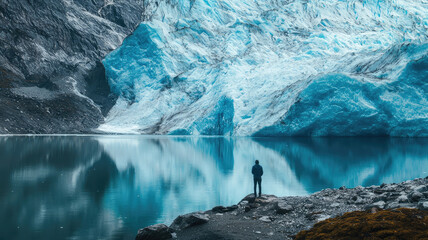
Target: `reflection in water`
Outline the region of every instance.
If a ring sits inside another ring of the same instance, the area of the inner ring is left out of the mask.
[[[138,228],[160,222],[170,222],[179,214],[200,210],[205,210],[217,205],[232,205],[252,191],[252,178],[250,171],[255,158],[260,160],[265,172],[262,185],[264,193],[280,195],[304,195],[329,187],[369,185],[385,182],[398,182],[428,175],[428,139],[371,138],[219,138],[119,136],[49,136],[45,137],[0,137],[0,220],[2,224],[0,235],[6,239],[27,239],[29,235],[34,239],[133,239]]]

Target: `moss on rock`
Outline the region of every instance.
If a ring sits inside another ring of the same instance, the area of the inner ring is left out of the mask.
[[[315,224],[313,228],[309,230],[305,230],[298,233],[295,239],[298,240],[304,239],[308,240],[315,239],[368,239],[372,240],[381,239],[424,239],[428,240],[428,211],[404,208],[392,210],[384,210],[373,213],[370,211],[357,211],[346,213],[342,216],[325,220]]]

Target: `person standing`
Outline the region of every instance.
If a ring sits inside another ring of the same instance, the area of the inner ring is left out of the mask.
[[[254,181],[254,192],[256,198],[257,196],[256,191],[256,187],[258,183],[259,189],[259,197],[261,197],[261,177],[263,174],[263,169],[261,165],[260,165],[258,160],[255,160],[255,164],[252,168],[252,172]]]

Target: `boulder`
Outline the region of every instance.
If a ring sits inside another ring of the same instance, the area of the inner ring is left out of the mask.
[[[157,224],[155,225],[149,226],[143,229],[139,230],[135,240],[162,240],[171,239],[173,238],[172,234],[173,230],[163,224]]]
[[[414,191],[408,195],[408,197],[411,203],[412,202],[417,202],[422,198],[425,196],[421,193],[417,191]]]
[[[407,196],[406,195],[402,195],[398,197],[397,200],[399,203],[405,203],[409,202],[409,200]]]
[[[251,209],[251,207],[247,205],[248,206],[245,206],[244,210],[246,211],[244,212],[249,212]]]
[[[259,218],[259,220],[264,222],[268,223],[272,221],[270,217],[268,216],[263,216]]]
[[[249,202],[245,200],[246,201],[242,201],[238,203],[239,208],[240,207],[244,207],[248,205],[249,203]]]
[[[290,205],[286,203],[288,202],[283,201],[279,201],[279,203],[278,201],[275,207],[277,213],[280,214],[284,214],[292,211],[293,209],[294,208]]]
[[[330,205],[332,206],[331,207],[335,208],[340,206],[340,204],[338,203],[334,203]]]
[[[189,214],[181,215],[174,220],[170,227],[170,228],[175,230],[177,231],[181,230],[197,225],[203,224],[208,222],[210,217],[206,214],[195,213],[191,213]]]
[[[390,202],[392,203],[388,203],[386,206],[387,209],[395,209],[400,207],[400,204],[396,202]]]
[[[304,207],[307,209],[313,209],[314,208],[314,204],[310,203],[309,204],[305,204]]]
[[[422,203],[422,201],[418,203],[418,206],[417,204],[418,209],[423,210],[428,210],[428,201],[423,201]]]
[[[245,208],[245,212],[247,212],[251,210],[252,209],[254,209],[260,207],[260,204],[258,203],[250,203],[246,205]]]
[[[357,200],[355,200],[355,204],[362,205],[360,204],[365,204],[366,202],[363,198],[357,197]]]
[[[225,209],[228,211],[232,211],[238,209],[238,205],[231,205],[233,206],[229,206]]]
[[[366,206],[365,207],[366,210],[369,210],[374,208],[379,209],[384,209],[385,207],[385,202],[383,201],[380,201],[373,203]]]
[[[233,205],[228,207],[221,206],[217,206],[212,209],[212,212],[217,213],[223,213],[232,211],[238,208],[238,206],[237,205]]]
[[[419,193],[427,192],[428,191],[428,187],[424,185],[420,186],[419,186],[414,189],[414,191],[421,192]]]
[[[255,195],[253,194],[249,194],[241,200],[240,203],[246,201],[249,203],[254,203],[256,199]]]
[[[380,201],[387,201],[389,198],[389,194],[385,192],[381,194],[373,198],[373,199],[375,202]]]
[[[227,208],[223,206],[217,206],[213,208],[212,207],[212,212],[217,213],[222,213],[227,211]]]

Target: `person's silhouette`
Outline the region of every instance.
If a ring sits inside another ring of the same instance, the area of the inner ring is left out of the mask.
[[[259,187],[259,197],[261,197],[261,177],[263,174],[263,169],[261,165],[259,165],[259,161],[257,160],[256,159],[255,164],[252,168],[252,172],[254,180],[254,194],[256,198],[257,197],[256,190],[257,183]]]

